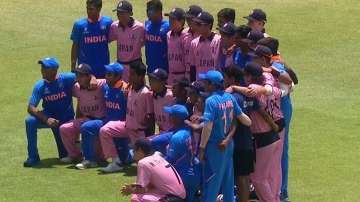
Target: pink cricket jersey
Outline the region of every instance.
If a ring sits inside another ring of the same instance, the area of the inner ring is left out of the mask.
[[[190,51],[191,47],[191,42],[200,35],[197,34],[192,32],[191,32],[189,28],[186,28],[183,30],[184,34],[183,42],[184,50],[184,59],[185,67],[187,74],[187,76],[189,76],[191,63]],[[188,79],[190,79],[189,77]]]
[[[210,70],[214,70],[216,69],[218,70],[221,63],[221,36],[218,34],[213,33],[215,34],[210,38],[206,38],[200,37],[195,38],[191,43],[190,52],[191,62],[191,66],[195,66],[196,68],[196,72],[197,80],[200,73],[204,73]]]
[[[177,73],[185,73],[184,53],[184,38],[186,33],[183,31],[179,33],[174,33],[173,31],[169,31],[167,34],[168,54],[169,72],[172,73],[172,72]]]
[[[133,89],[130,90],[128,96],[127,104],[126,121],[126,128],[133,130],[145,130],[148,124],[146,122],[146,115],[154,113],[153,102],[152,94],[148,87],[144,86],[140,90],[136,91]]]
[[[98,87],[94,90],[81,89],[79,83],[76,83],[73,88],[73,96],[77,98],[80,111],[84,116],[97,118],[101,118],[105,117],[105,104],[104,93],[102,87],[106,82],[106,80],[104,79],[97,79],[97,83]]]
[[[266,95],[261,95],[257,97],[256,97],[259,102],[260,108],[264,110],[276,121],[282,118],[284,118],[280,109],[281,91],[278,87],[273,87],[273,94],[268,96]],[[252,121],[252,125],[250,127],[252,133],[261,133],[268,132],[272,130],[271,127],[261,115],[258,111],[253,111],[249,114]],[[248,86],[256,88],[261,86],[256,84],[251,84]]]
[[[167,91],[165,95],[163,97],[159,96],[154,97],[153,101],[154,105],[154,111],[156,124],[160,127],[159,128],[160,133],[163,132],[169,131],[173,126],[170,122],[169,116],[167,112],[166,114],[163,109],[164,106],[169,106],[175,104],[175,100],[173,96],[172,91],[171,89],[167,89]]]
[[[186,197],[185,189],[181,178],[177,172],[161,155],[156,152],[156,153],[150,156],[144,158],[138,162],[137,173],[137,183],[144,187],[152,187],[148,192],[164,195],[171,194],[179,197],[183,199]]]
[[[111,42],[112,41],[116,40],[117,42],[117,59],[120,61],[127,62],[141,58],[141,48],[142,48],[144,44],[144,40],[145,30],[144,25],[140,22],[136,20],[134,20],[134,22],[127,27],[123,28],[123,27],[119,25],[119,21],[117,21],[113,22],[110,28],[109,38]]]

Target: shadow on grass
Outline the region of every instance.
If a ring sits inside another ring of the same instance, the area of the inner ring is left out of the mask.
[[[49,168],[56,168],[53,166],[58,165],[65,165],[61,162],[60,162],[58,158],[49,158],[45,159],[42,159],[39,164],[33,167],[34,168],[38,169]]]
[[[108,175],[115,174],[124,173],[124,176],[133,177],[131,176],[136,176],[137,172],[137,169],[135,165],[129,165],[131,166],[126,166],[123,170],[119,172],[109,173],[105,173],[99,170],[98,175]]]

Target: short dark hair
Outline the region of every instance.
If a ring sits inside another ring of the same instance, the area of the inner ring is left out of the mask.
[[[146,139],[140,139],[135,142],[134,147],[135,151],[138,151],[138,149],[141,149],[144,153],[146,156],[150,155],[154,153],[152,146],[151,141]]]
[[[182,78],[175,83],[175,85],[179,86],[180,89],[184,89],[186,90],[189,86],[190,88],[190,83],[188,79],[184,77]]]
[[[234,23],[235,21],[235,10],[231,8],[224,8],[220,10],[217,14],[218,18],[220,17],[224,18],[227,22],[231,22]]]
[[[273,55],[277,55],[278,53],[279,44],[279,40],[275,38],[269,37],[265,37],[267,38],[260,39],[257,43],[258,45],[262,45],[268,47],[271,51]]]
[[[240,83],[243,79],[243,74],[239,66],[238,66],[234,64],[233,65],[229,65],[229,66],[225,68],[224,73],[224,74],[230,78],[234,78],[235,80],[235,82]]]
[[[152,0],[148,1],[146,5],[147,5],[147,9],[151,8],[155,10],[156,11],[161,11],[163,10],[163,6],[161,0]]]
[[[240,25],[238,28],[237,26],[236,33],[238,35],[242,38],[247,38],[248,34],[250,33],[251,29],[249,26],[245,25]]]
[[[86,3],[88,5],[92,5],[97,8],[102,8],[102,0],[87,0]]]
[[[146,65],[141,61],[133,61],[135,62],[131,62],[129,65],[130,69],[133,69],[138,76],[145,76],[146,74]]]

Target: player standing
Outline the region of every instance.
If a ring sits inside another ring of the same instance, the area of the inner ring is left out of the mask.
[[[181,79],[186,76],[186,70],[184,58],[184,40],[186,33],[184,32],[185,18],[185,11],[180,8],[175,8],[170,12],[165,14],[165,16],[169,16],[170,30],[167,34],[168,55],[169,73],[168,84],[173,85],[176,81]]]
[[[205,90],[211,94],[205,101],[205,109],[203,117],[206,121],[202,132],[200,145],[199,158],[204,164],[204,170],[202,196],[203,201],[215,201],[220,190],[224,196],[224,202],[234,202],[234,196],[233,159],[233,144],[232,137],[229,133],[234,120],[238,120],[245,125],[249,126],[252,123],[248,116],[243,113],[232,95],[223,91],[223,77],[220,72],[211,70],[206,73],[199,76],[201,79],[205,80]]]
[[[267,17],[265,12],[261,9],[253,9],[251,13],[247,16],[243,17],[248,20],[248,21],[247,25],[252,28],[253,31],[256,31],[263,32],[265,36],[266,37],[270,36],[265,32],[265,25],[267,21]]]
[[[112,10],[115,12],[116,10],[117,14],[118,20],[112,23],[110,30],[109,38],[110,42],[116,40],[117,44],[117,58],[118,62],[124,66],[124,70],[122,78],[125,82],[128,82],[129,72],[129,64],[134,61],[141,60],[142,56],[141,49],[144,45],[145,29],[143,23],[140,22],[132,17],[133,15],[133,8],[131,3],[125,0],[119,2],[116,9]]]
[[[108,44],[109,40],[108,37],[110,28],[112,21],[110,17],[105,16],[101,16],[100,13],[102,6],[102,0],[87,0],[86,3],[87,14],[87,18],[83,18],[75,22],[72,31],[71,35],[71,39],[73,42],[71,50],[71,70],[73,71],[77,64],[85,63],[91,66],[93,73],[96,78],[104,78],[105,74],[105,69],[104,65],[109,64],[109,53]]]
[[[217,14],[218,24],[218,28],[224,27],[223,26],[224,24],[229,23],[235,23],[236,13],[234,9],[230,8],[222,8]]]
[[[39,163],[40,159],[37,147],[37,129],[42,128],[51,128],[56,142],[59,156],[60,159],[67,156],[67,153],[60,136],[59,127],[60,125],[73,119],[74,115],[74,111],[72,101],[72,87],[75,82],[75,75],[71,73],[65,73],[57,74],[59,64],[56,58],[45,58],[37,62],[41,65],[41,72],[43,79],[38,81],[35,85],[28,105],[28,110],[29,115],[25,120],[27,140],[28,142],[27,148],[28,152],[28,159],[23,163],[24,167],[32,167]],[[42,99],[42,111],[36,108]]]
[[[162,14],[163,6],[161,0],[151,0],[147,2],[147,15],[148,19],[145,23],[145,49],[146,63],[148,67],[147,72],[149,73],[153,72],[157,68],[161,68],[168,71],[167,45],[167,33],[169,30],[169,25],[168,21],[164,20]]]
[[[193,20],[198,28],[198,32],[200,36],[194,39],[191,43],[190,51],[191,63],[191,81],[197,80],[200,73],[205,73],[210,70],[220,69],[219,68],[221,57],[221,39],[220,35],[216,34],[217,33],[212,32],[213,23],[214,21],[213,17],[210,13],[203,11],[195,18]]]

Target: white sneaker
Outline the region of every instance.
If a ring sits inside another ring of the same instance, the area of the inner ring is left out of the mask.
[[[84,160],[80,163],[75,165],[76,168],[81,170],[89,168],[93,168],[98,166],[96,162],[88,161],[89,160]]]
[[[69,164],[73,163],[74,160],[76,160],[71,157],[67,156],[68,157],[64,157],[60,159],[60,162],[64,163]]]
[[[100,169],[101,172],[107,173],[111,173],[118,172],[123,170],[123,167],[119,165],[120,164],[115,161],[114,161],[110,163],[109,163],[107,167],[103,168]]]

